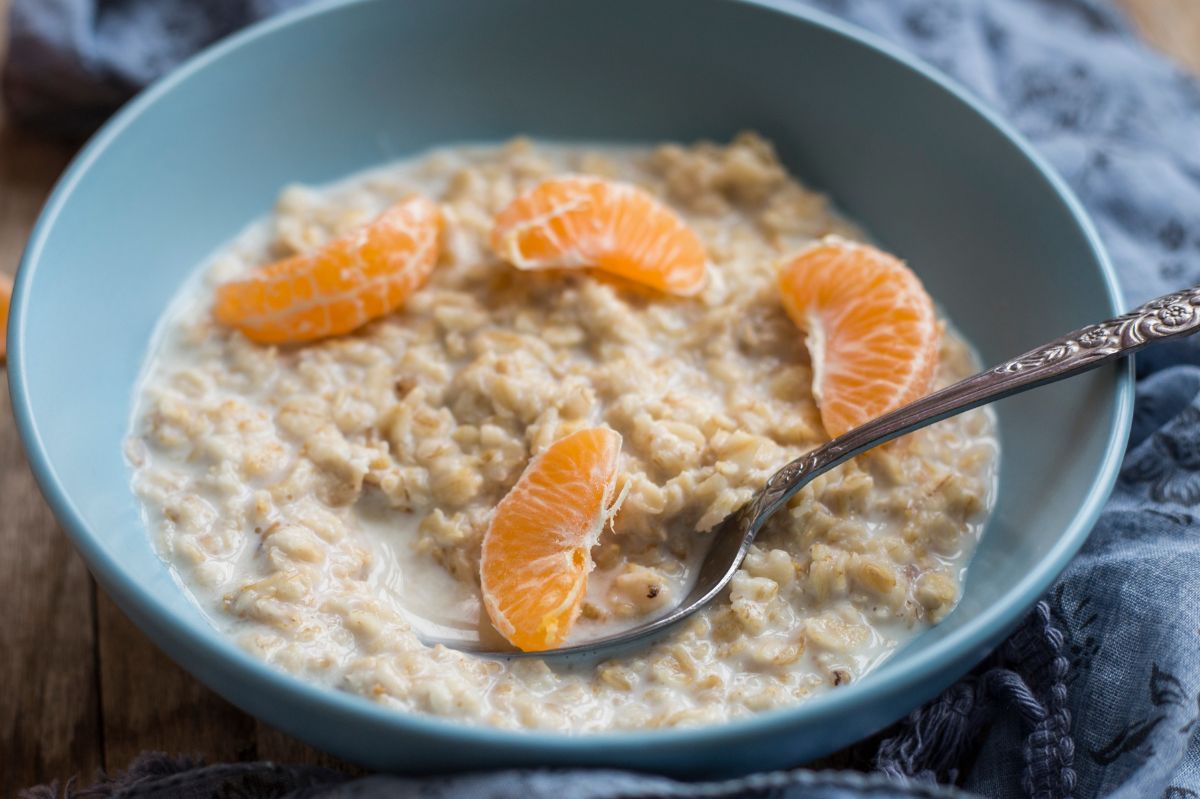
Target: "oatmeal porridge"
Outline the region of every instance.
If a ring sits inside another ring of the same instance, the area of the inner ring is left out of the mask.
[[[422,642],[447,633],[497,637],[480,600],[480,552],[493,512],[537,453],[572,432],[602,425],[620,434],[619,478],[625,500],[591,553],[595,564],[568,644],[652,618],[680,601],[713,527],[752,496],[776,468],[828,440],[813,392],[814,371],[802,335],[779,302],[775,275],[782,258],[828,233],[859,241],[864,235],[783,170],[768,142],[748,133],[729,143],[627,148],[563,146],[516,140],[500,147],[446,148],[317,189],[295,185],[283,191],[274,212],[221,251],[173,305],[150,354],[127,445],[134,481],[159,552],[210,619],[252,653],[288,671],[394,707],[492,725],[577,732],[706,724],[789,704],[857,679],[956,605],[965,567],[993,499],[997,452],[993,417],[981,408],[869,453],[813,481],[770,521],[727,590],[708,607],[645,647],[601,662],[482,657]],[[399,309],[349,334],[293,346],[262,345],[213,321],[215,289],[265,263],[320,247],[416,192],[437,201],[444,219],[440,256],[427,282]],[[669,297],[588,271],[519,271],[492,254],[488,239],[496,213],[538,180],[570,172],[636,183],[676,211],[708,248],[708,282],[692,297]],[[948,328],[942,334],[933,385],[945,385],[977,370],[969,345]]]

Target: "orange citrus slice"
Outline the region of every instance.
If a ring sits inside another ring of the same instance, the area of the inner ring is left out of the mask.
[[[366,225],[327,244],[311,254],[294,256],[257,269],[248,279],[226,284],[218,288],[215,315],[218,321],[242,332],[258,343],[298,343],[350,332],[368,322],[396,310],[430,275],[438,257],[442,218],[440,209],[432,200],[417,196],[397,204]]]
[[[915,274],[898,259],[871,246],[828,237],[795,255],[779,273],[779,285],[785,310],[805,333],[814,369],[814,393],[826,431],[834,437],[923,396],[930,391],[938,358],[941,332],[932,301]]]
[[[4,273],[0,273],[0,363],[4,362],[6,358],[6,348],[7,324],[11,299],[12,287],[11,279],[7,277]]]
[[[539,651],[554,648],[564,641],[580,612],[588,575],[593,567],[591,552],[607,522],[614,516],[624,496],[617,493],[617,466],[622,437],[609,428],[588,428],[559,439],[529,463],[522,476],[497,507],[482,544],[481,583],[483,602],[496,630],[522,651]]]
[[[495,218],[490,242],[496,254],[522,270],[593,268],[672,294],[686,296],[700,292],[706,281],[707,253],[701,241],[676,213],[641,189],[629,184],[585,176],[568,176],[545,180],[506,206]]]

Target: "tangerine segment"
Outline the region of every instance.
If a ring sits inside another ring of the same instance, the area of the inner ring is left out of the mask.
[[[814,393],[826,431],[832,438],[927,394],[931,387],[938,359],[941,332],[932,301],[916,275],[897,258],[868,245],[828,237],[795,255],[779,273],[779,287],[785,309],[793,321],[806,332],[814,373]]]
[[[570,268],[592,267],[671,294],[686,296],[695,294],[706,285],[707,253],[700,239],[671,209],[634,185],[585,176],[568,176],[545,180],[509,204],[495,218],[490,242],[496,254],[521,269]]]
[[[11,279],[3,273],[0,273],[0,363],[4,362],[6,358],[6,348],[7,324],[11,299],[12,287]]]
[[[483,602],[495,628],[510,642],[523,651],[541,651],[557,647],[565,639],[580,612],[588,575],[593,567],[591,552],[608,520],[615,514],[624,496],[617,493],[617,466],[622,437],[609,428],[584,428],[557,441],[530,462],[521,477],[497,507],[482,544],[481,583]]]
[[[321,247],[312,254],[294,256],[262,267],[246,280],[225,284],[218,289],[215,316],[219,322],[238,329],[255,342],[273,344],[302,342],[348,333],[372,320],[396,310],[428,278],[438,258],[442,216],[439,206],[428,198],[418,196],[398,203],[364,226]]]

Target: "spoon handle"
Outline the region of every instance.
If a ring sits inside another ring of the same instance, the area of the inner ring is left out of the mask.
[[[1083,372],[1132,353],[1152,343],[1200,331],[1200,287],[1195,287],[1153,300],[1124,316],[1087,326],[997,366],[963,380],[854,429],[784,466],[769,479],[761,492],[714,529],[712,545],[702,561],[690,591],[683,601],[664,616],[635,628],[553,651],[555,655],[591,655],[648,637],[672,625],[705,605],[728,584],[761,526],[782,505],[814,477],[871,448],[902,435],[995,400]],[[479,642],[443,642],[458,649],[480,650]],[[492,652],[484,654],[517,657],[527,654]]]
[[[851,430],[779,469],[754,500],[751,529],[755,529],[812,478],[867,450],[905,434],[995,400],[1078,374],[1125,356],[1156,342],[1188,335],[1200,329],[1200,287],[1196,287],[1159,297],[1120,317],[1086,326],[997,366],[974,375]]]

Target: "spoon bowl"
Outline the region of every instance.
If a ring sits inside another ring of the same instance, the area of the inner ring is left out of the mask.
[[[770,517],[810,481],[854,457],[898,437],[994,401],[1079,374],[1131,354],[1151,344],[1189,335],[1200,329],[1200,286],[1156,298],[1127,314],[1087,326],[924,397],[851,430],[791,462],[773,474],[753,498],[717,525],[689,592],[679,604],[665,614],[619,632],[549,650],[521,653],[499,638],[430,638],[425,642],[485,655],[555,657],[602,654],[609,649],[622,648],[669,628],[704,607],[722,591],[735,574],[758,533]]]
[[[993,112],[918,59],[804,4],[774,0],[522,0],[434,3],[412,0],[316,2],[229,39],[179,69],[130,104],[83,150],[48,200],[19,269],[9,329],[9,378],[20,435],[43,494],[102,589],[167,654],[227,700],[294,737],[373,769],[419,772],[522,766],[606,766],[699,776],[785,768],[822,755],[894,722],[970,668],[1010,631],[1085,541],[1117,476],[1132,414],[1132,372],[1125,363],[999,403],[1000,469],[995,503],[955,610],[861,680],[794,705],[708,726],[574,735],[553,731],[497,729],[384,705],[283,671],[245,651],[188,597],[157,553],[130,487],[122,446],[146,345],[165,307],[218,245],[272,205],[282,184],[324,182],[450,141],[498,141],[519,132],[558,140],[643,142],[727,137],[753,127],[775,141],[790,171],[831,196],[882,245],[920,267],[921,280],[988,363],[1120,309],[1115,277],[1094,230],[1062,180]]]

